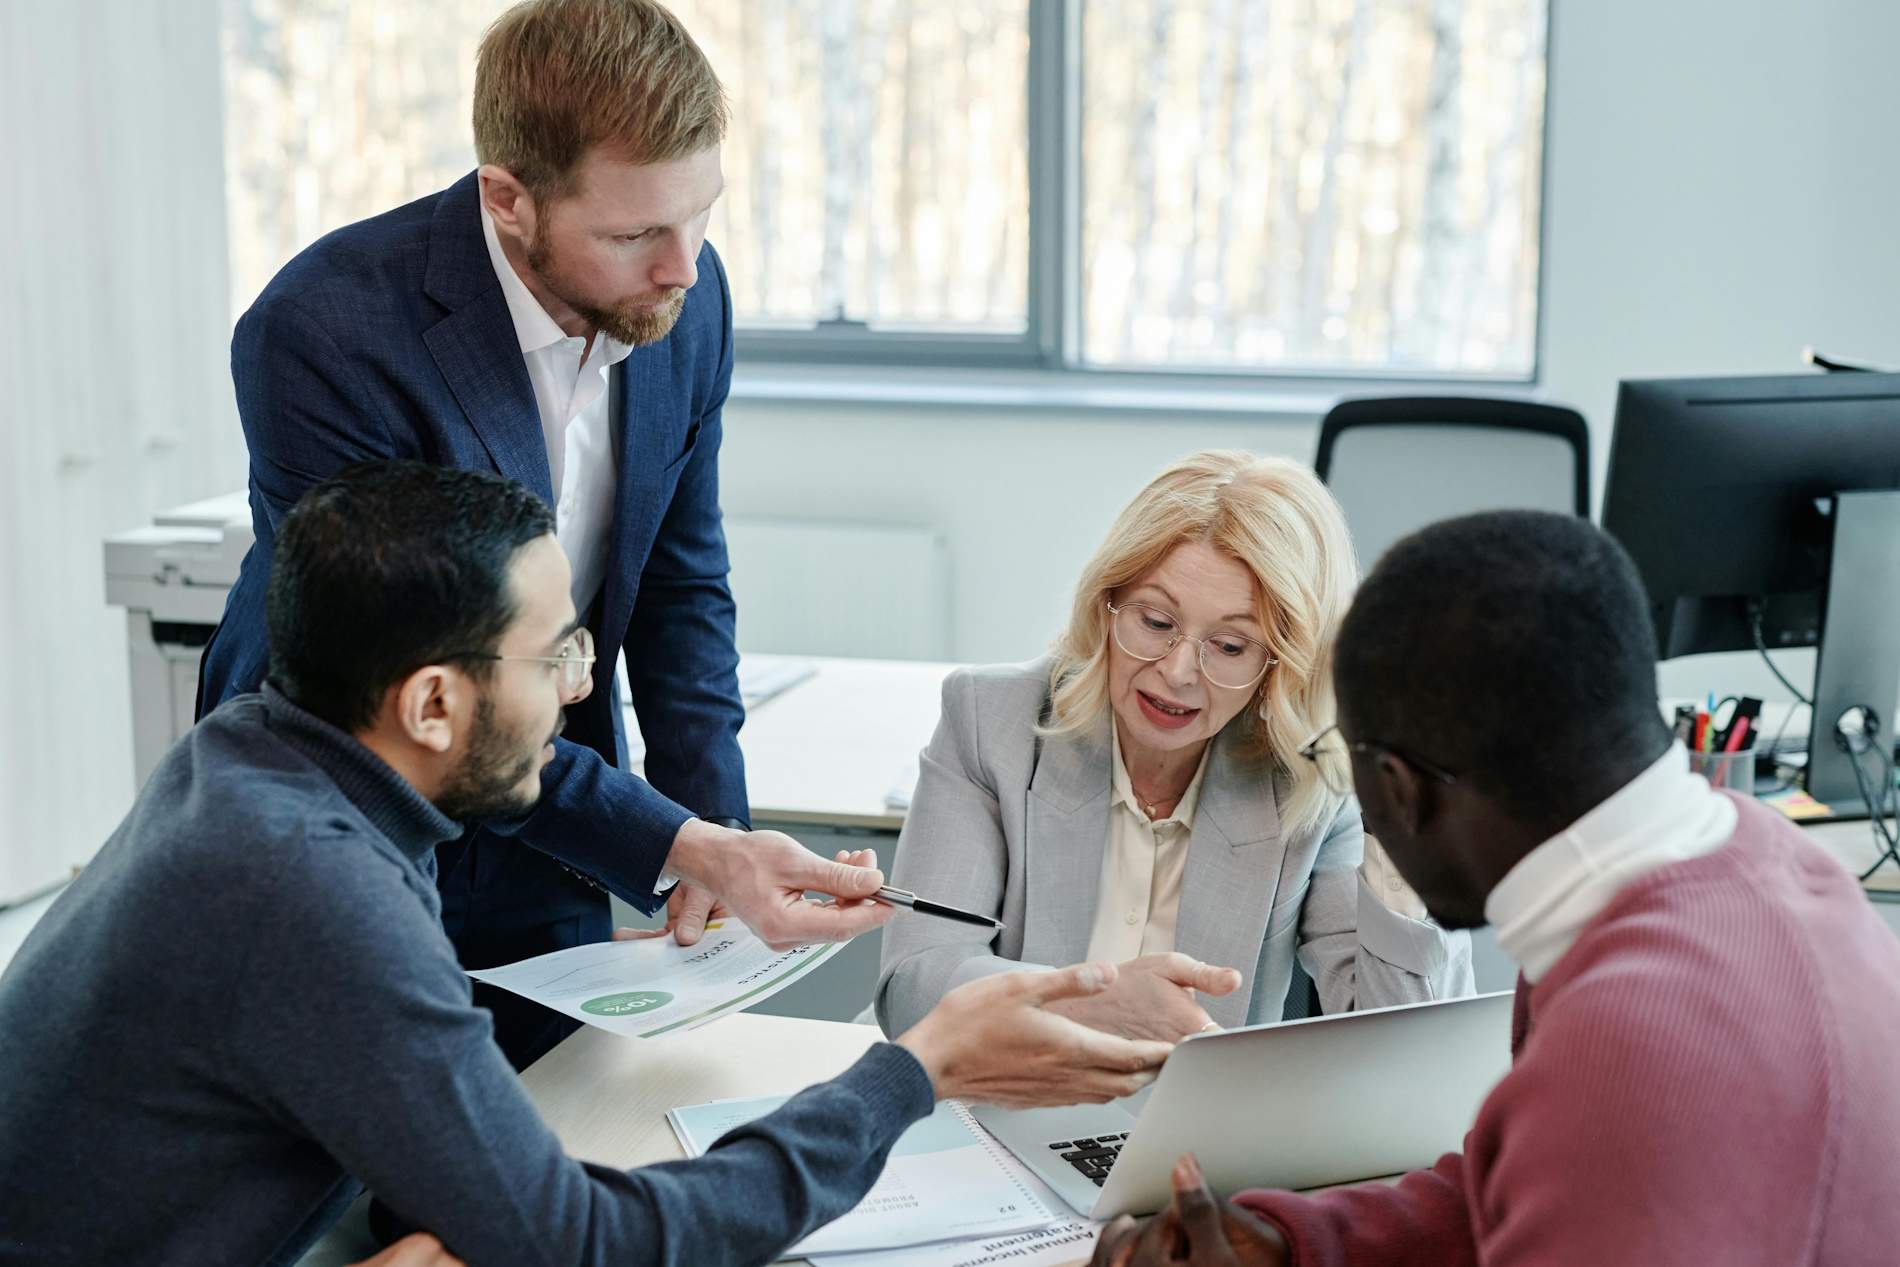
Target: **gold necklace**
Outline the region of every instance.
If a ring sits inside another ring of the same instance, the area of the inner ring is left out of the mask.
[[[1185,791],[1185,787],[1171,797],[1150,799],[1133,783],[1132,774],[1129,780],[1130,787],[1149,820],[1153,820],[1159,817],[1159,807],[1165,803],[1177,803]]]

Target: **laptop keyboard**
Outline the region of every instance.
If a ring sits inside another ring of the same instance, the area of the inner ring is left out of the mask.
[[[1122,1149],[1127,1132],[1052,1142],[1046,1146],[1099,1187],[1103,1185],[1110,1169]]]

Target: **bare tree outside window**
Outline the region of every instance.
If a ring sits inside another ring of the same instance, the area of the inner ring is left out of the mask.
[[[1031,242],[1030,191],[1054,177],[1028,171],[1029,135],[1054,123],[1029,117],[1031,0],[674,0],[729,89],[735,117],[724,152],[728,192],[716,207],[709,235],[726,260],[739,325],[764,330],[969,336],[1030,334],[1031,249],[1057,249],[1079,261],[1079,363],[1099,368],[1525,375],[1535,347],[1546,0],[1080,0],[1080,241]],[[224,0],[227,177],[234,311],[241,311],[279,266],[324,232],[444,187],[473,167],[468,115],[476,45],[505,0]]]
[[[1102,366],[1524,374],[1532,368],[1536,321],[1546,5],[1543,0],[1087,0],[1083,7],[1082,347],[1085,361]]]
[[[885,329],[1020,333],[1026,327],[1028,299],[1027,0],[679,0],[673,6],[729,86],[735,121],[724,151],[730,193],[715,209],[711,233],[726,261],[738,316],[749,323],[797,328],[840,319]]]
[[[398,3],[391,0],[224,0],[223,49],[227,215],[234,315],[245,310],[272,275],[297,252],[326,232],[446,187],[474,167],[470,120],[475,50],[482,31],[507,4],[502,0],[431,0],[427,3]]]

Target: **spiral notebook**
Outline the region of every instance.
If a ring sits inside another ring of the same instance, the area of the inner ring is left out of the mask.
[[[1042,1228],[1072,1217],[1051,1191],[974,1120],[960,1101],[940,1102],[931,1116],[912,1125],[898,1140],[880,1177],[858,1206],[787,1251],[790,1256],[891,1249],[943,1241],[1008,1234]],[[670,1110],[666,1118],[689,1156],[697,1156],[731,1129],[772,1112],[789,1096],[717,1101]]]

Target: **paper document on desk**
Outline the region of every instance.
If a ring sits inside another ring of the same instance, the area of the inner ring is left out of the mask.
[[[737,675],[742,705],[749,712],[816,675],[820,667],[809,659],[763,654],[749,654],[741,657]],[[617,675],[629,765],[636,769],[643,763],[646,747],[633,706],[630,678],[622,663]]]
[[[1042,1228],[1012,1234],[895,1249],[809,1256],[813,1267],[1087,1267],[1103,1224],[1073,1218]]]
[[[817,663],[805,658],[756,653],[742,655],[736,672],[742,705],[748,710],[757,707],[817,674],[819,670]],[[623,706],[632,706],[633,700],[630,679],[623,662],[617,678],[620,684],[620,701]]]
[[[839,949],[839,943],[820,943],[773,952],[739,921],[728,919],[709,924],[700,943],[681,947],[670,937],[588,944],[494,968],[468,971],[471,977],[503,988],[578,1020],[628,1037],[647,1038],[688,1030],[763,1001],[809,973]]]
[[[818,666],[809,659],[754,653],[742,655],[738,670],[739,687],[743,704],[748,712],[818,674]]]
[[[960,1102],[945,1101],[927,1118],[912,1125],[897,1141],[878,1180],[855,1208],[786,1251],[789,1257],[889,1249],[977,1237],[992,1237],[1038,1229],[1059,1221],[1060,1200],[977,1123]],[[687,1154],[696,1157],[731,1129],[776,1110],[788,1096],[718,1101],[671,1110],[667,1117]]]
[[[884,802],[887,809],[893,811],[908,811],[920,776],[920,764],[918,758],[913,757],[907,761],[885,794]]]

